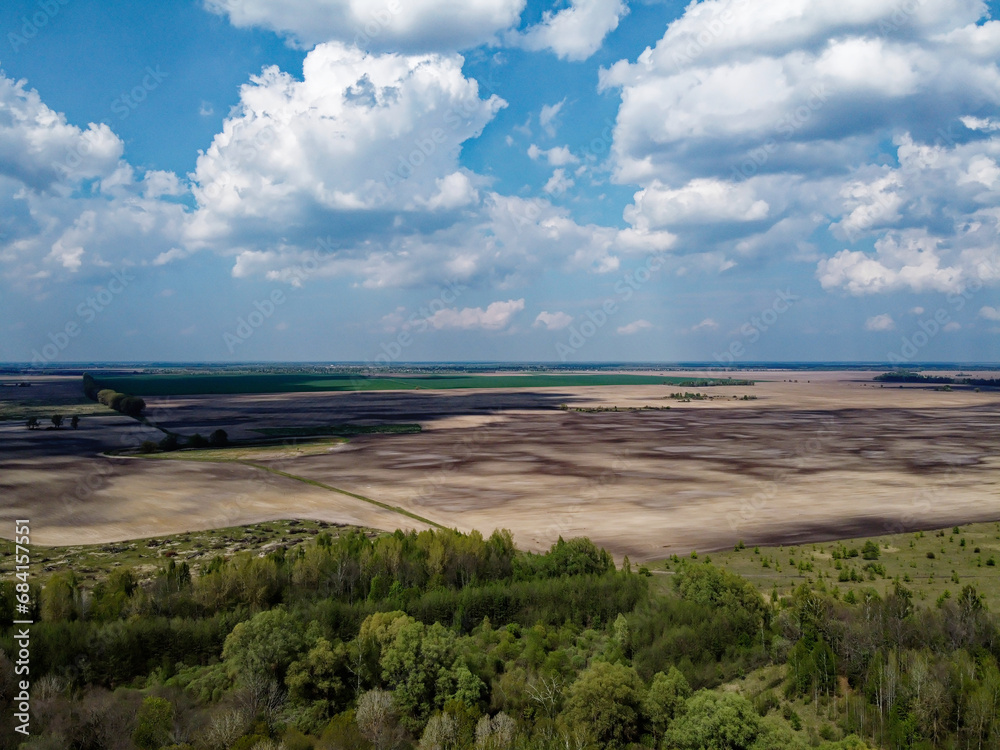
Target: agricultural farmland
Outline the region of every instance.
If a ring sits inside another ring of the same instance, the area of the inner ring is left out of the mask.
[[[559,537],[589,536],[619,557],[653,561],[671,554],[730,548],[738,538],[757,544],[791,544],[1000,518],[1000,469],[994,448],[999,442],[1000,393],[988,390],[945,390],[929,385],[883,386],[868,372],[754,372],[754,385],[683,386],[679,400],[677,382],[709,382],[707,372],[643,375],[644,383],[545,386],[158,396],[146,392],[144,376],[120,376],[114,386],[147,398],[147,425],[107,410],[108,417],[84,418],[78,430],[29,431],[13,421],[0,425],[6,449],[0,462],[10,518],[33,506],[41,543],[66,544],[72,539],[102,542],[285,518],[302,518],[382,528],[425,528],[429,523],[463,530],[509,528],[526,549],[543,549]],[[184,438],[226,431],[232,447],[116,458],[171,433]],[[44,401],[46,393],[72,400],[77,382],[67,378],[27,389]],[[542,375],[497,375],[498,381],[538,382]]]

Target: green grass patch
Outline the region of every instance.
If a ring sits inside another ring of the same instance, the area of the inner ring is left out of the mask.
[[[327,453],[331,448],[346,442],[344,438],[312,440],[292,445],[270,442],[258,445],[236,444],[224,447],[191,449],[143,454],[133,454],[155,459],[215,462],[228,462],[280,460]]]
[[[165,396],[231,394],[390,390],[427,390],[565,387],[639,385],[668,385],[678,387],[703,387],[717,385],[752,385],[752,381],[728,379],[698,379],[629,374],[513,374],[401,375],[397,376],[338,374],[327,375],[283,373],[218,374],[206,373],[186,373],[182,374],[152,374],[101,376],[96,379],[99,387],[145,396]]]
[[[791,546],[767,547],[748,544],[742,549],[709,553],[712,563],[728,569],[752,582],[764,595],[770,595],[776,587],[780,596],[787,595],[803,583],[828,590],[843,599],[852,591],[858,597],[865,588],[874,588],[881,596],[891,590],[895,579],[914,592],[916,600],[932,607],[950,597],[956,597],[965,585],[973,585],[993,612],[1000,611],[1000,523],[990,522],[928,531]],[[675,565],[668,559],[665,566],[672,569]]]
[[[359,435],[380,434],[413,434],[421,432],[421,425],[414,423],[401,423],[397,424],[365,425],[338,424],[323,426],[260,428],[253,431],[268,437],[283,438],[301,438],[325,436],[333,436],[350,437]]]
[[[335,537],[348,532],[352,527],[320,521],[289,519],[170,535],[96,545],[78,545],[59,547],[32,545],[31,582],[42,584],[53,574],[74,571],[88,589],[108,576],[110,572],[119,567],[132,568],[151,577],[172,558],[177,562],[186,561],[194,572],[218,555],[228,556],[243,551],[263,552],[281,546],[291,550],[311,540],[321,531],[326,531]],[[8,577],[14,566],[14,544],[7,540],[0,540],[0,566]],[[375,536],[384,532],[366,529],[368,535]]]
[[[41,422],[43,427],[50,424],[50,418],[54,415],[60,415],[64,417],[64,427],[68,426],[69,419],[73,416],[86,417],[108,417],[119,416],[116,412],[104,406],[82,398],[78,403],[65,403],[51,404],[40,401],[24,402],[8,402],[0,401],[0,421],[25,421],[31,417],[35,417]]]

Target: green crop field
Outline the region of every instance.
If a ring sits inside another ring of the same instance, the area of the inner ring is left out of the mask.
[[[472,389],[647,385],[691,386],[696,383],[700,387],[715,385],[748,385],[746,380],[702,379],[695,381],[689,378],[626,374],[585,374],[409,375],[397,376],[334,374],[328,375],[275,373],[265,374],[223,374],[198,373],[194,374],[165,374],[100,376],[96,377],[99,387],[141,396],[173,396],[223,394],[316,392],[336,391]]]

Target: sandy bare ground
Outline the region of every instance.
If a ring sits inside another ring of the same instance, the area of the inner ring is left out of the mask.
[[[422,423],[421,435],[369,435],[326,453],[271,462],[280,470],[354,492],[462,530],[510,528],[521,546],[542,549],[560,536],[587,535],[617,554],[643,559],[730,546],[734,542],[797,542],[1000,519],[1000,393],[874,385],[869,372],[754,372],[747,377],[768,379],[752,387],[689,389],[727,398],[681,403],[664,398],[674,386],[602,387],[521,391],[411,391],[150,399],[155,419],[187,435],[223,427],[233,436],[254,436],[254,428],[382,421]],[[384,528],[414,528],[413,520],[333,492],[241,465],[99,458],[100,450],[138,439],[130,419],[87,419],[79,431],[28,432],[20,425],[0,423],[0,536],[16,517],[32,517],[36,542],[50,544],[108,541],[285,517],[304,517]],[[557,409],[561,403],[573,408],[671,406],[669,411],[582,413]],[[732,400],[749,393],[757,400]]]
[[[45,545],[99,543],[192,530],[225,527],[251,522],[296,517],[388,529],[399,528],[401,519],[407,528],[425,528],[422,524],[347,496],[239,464],[111,458],[100,455],[103,450],[138,444],[144,439],[163,437],[155,430],[137,429],[134,420],[118,416],[85,419],[78,430],[28,431],[20,424],[0,423],[0,530],[13,529],[14,519],[31,519],[33,542]]]

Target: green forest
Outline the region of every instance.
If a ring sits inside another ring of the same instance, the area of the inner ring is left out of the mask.
[[[1000,641],[996,619],[972,585],[933,605],[922,604],[899,578],[881,592],[862,586],[847,601],[819,580],[782,595],[764,595],[747,580],[698,556],[670,561],[669,570],[621,565],[587,539],[559,540],[545,555],[518,551],[508,531],[484,536],[444,530],[376,535],[341,527],[323,531],[299,546],[214,556],[196,569],[166,557],[156,567],[120,565],[86,586],[73,572],[54,572],[32,589],[32,738],[14,734],[9,710],[3,712],[2,748],[97,750],[322,750],[368,748],[577,750],[638,748],[710,750],[809,748],[1000,748]],[[14,693],[13,632],[8,620],[0,640],[0,692],[8,703]],[[0,587],[0,612],[13,611],[14,584]]]

